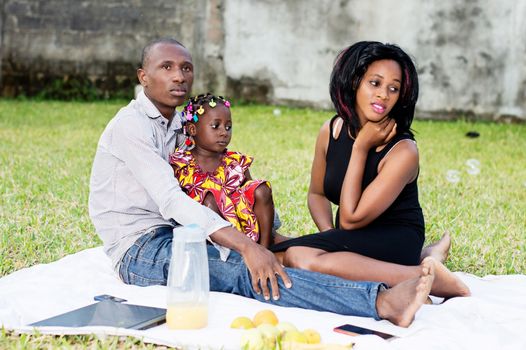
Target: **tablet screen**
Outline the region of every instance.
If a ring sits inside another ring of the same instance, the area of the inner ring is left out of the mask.
[[[145,329],[165,322],[166,309],[144,306],[115,302],[111,300],[104,300],[97,303],[93,304],[62,314],[34,323],[29,326],[41,327],[50,326],[73,327],[96,326],[107,326],[134,329]]]

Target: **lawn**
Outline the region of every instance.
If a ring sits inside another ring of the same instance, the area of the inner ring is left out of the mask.
[[[99,136],[107,122],[126,101],[89,103],[71,102],[15,101],[0,100],[0,277],[22,268],[39,263],[47,263],[74,252],[101,244],[88,217],[87,203],[90,169]],[[419,146],[421,168],[419,182],[420,198],[426,220],[428,242],[438,239],[446,229],[452,234],[453,245],[447,265],[451,270],[469,272],[477,275],[526,273],[526,125],[457,121],[416,121],[413,125]],[[234,134],[230,149],[254,155],[255,159],[251,172],[254,177],[267,179],[272,183],[277,209],[283,222],[282,234],[299,235],[316,231],[305,206],[310,169],[316,135],[323,121],[331,117],[331,112],[308,109],[280,108],[281,114],[273,114],[275,106],[233,106]],[[141,346],[126,342],[85,337],[56,338],[42,337],[18,337],[11,334],[0,333],[0,348],[17,348],[16,343],[21,342],[29,348],[76,346],[115,348]],[[465,133],[474,130],[481,134],[479,138],[467,138]],[[43,345],[34,345],[43,340]]]

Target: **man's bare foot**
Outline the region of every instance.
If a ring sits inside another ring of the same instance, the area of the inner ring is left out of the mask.
[[[430,261],[423,261],[421,264],[421,276],[403,282],[396,285],[392,288],[379,293],[376,304],[379,317],[389,320],[394,324],[403,327],[407,327],[411,324],[418,309],[426,302],[433,283],[435,264]]]
[[[446,267],[443,263],[437,261],[432,257],[425,257],[422,263],[434,264],[435,277],[431,291],[432,295],[445,298],[456,297],[466,297],[471,295],[469,287]]]
[[[423,248],[421,254],[421,261],[423,261],[426,257],[430,256],[439,262],[444,263],[448,256],[451,245],[451,239],[450,235],[447,230],[443,235],[439,241],[429,245]]]

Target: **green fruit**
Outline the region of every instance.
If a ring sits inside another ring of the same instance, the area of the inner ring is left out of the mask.
[[[320,333],[313,329],[307,329],[303,331],[303,333],[306,338],[308,344],[318,344],[321,342],[321,338]]]
[[[282,334],[288,331],[298,331],[298,329],[292,323],[288,322],[281,322],[277,324],[276,327],[281,334],[282,332]]]
[[[307,339],[303,333],[297,330],[289,330],[291,331],[287,331],[283,334],[282,341],[285,342],[292,342],[303,343],[307,343]]]
[[[265,346],[264,339],[260,331],[256,327],[251,329],[245,330],[241,337],[240,345],[242,349],[251,350],[266,350]]]
[[[275,338],[280,334],[279,330],[275,326],[268,324],[262,324],[257,327],[260,331],[263,336],[269,338]]]
[[[262,324],[257,327],[257,328],[263,336],[265,349],[274,349],[276,344],[277,339],[280,333],[276,327],[270,324]]]

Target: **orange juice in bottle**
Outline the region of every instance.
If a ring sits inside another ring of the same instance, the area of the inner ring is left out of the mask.
[[[166,318],[168,327],[172,329],[196,329],[206,327],[208,322],[208,305],[204,303],[199,304],[189,303],[178,303],[176,304],[168,305]]]
[[[206,236],[201,228],[196,225],[175,227],[173,231],[172,251],[167,284],[168,288],[167,309],[167,326],[172,329],[196,329],[206,327],[208,322],[209,273],[208,268],[208,260],[205,241]]]

